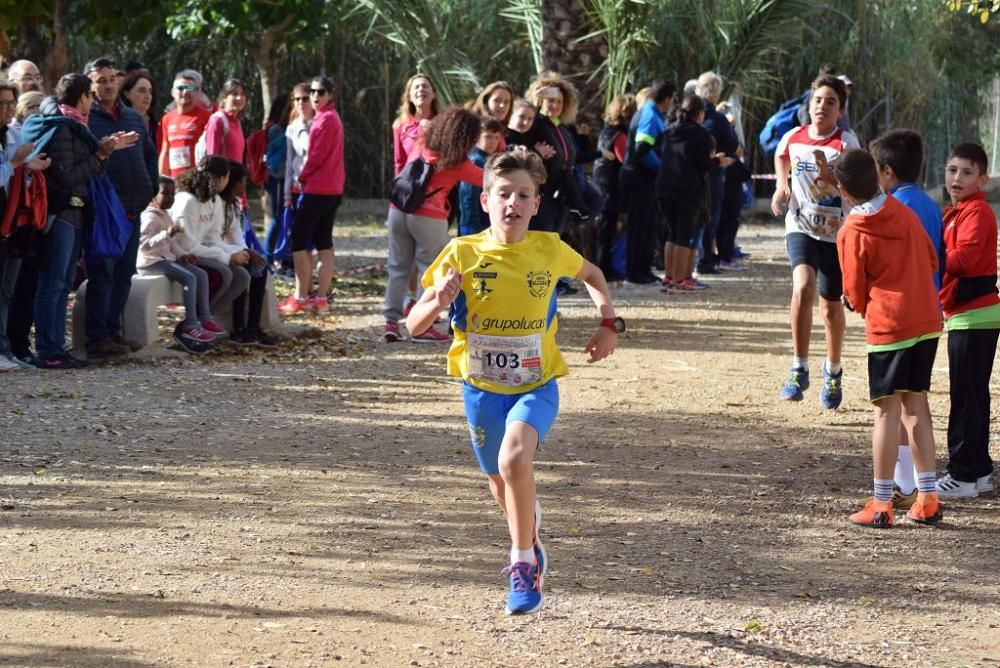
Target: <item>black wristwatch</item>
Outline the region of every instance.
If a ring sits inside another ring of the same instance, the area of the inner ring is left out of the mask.
[[[626,332],[626,324],[624,319],[620,317],[615,317],[613,318],[605,318],[600,321],[600,326],[606,327],[618,334],[622,334]]]

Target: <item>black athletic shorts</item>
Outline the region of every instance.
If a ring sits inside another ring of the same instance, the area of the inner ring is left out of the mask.
[[[333,247],[332,235],[336,212],[341,202],[342,195],[330,195],[304,194],[301,199],[301,203],[296,211],[291,233],[291,243],[292,251],[307,251],[311,240],[317,250],[328,250]]]
[[[817,240],[806,234],[798,232],[786,234],[786,245],[789,259],[792,269],[801,264],[805,264],[813,268],[817,272],[818,288],[820,296],[829,301],[840,301],[842,294],[842,275],[838,257],[836,243]]]
[[[921,341],[909,348],[882,352],[871,352],[867,354],[870,401],[874,402],[893,395],[897,392],[928,392],[939,339],[933,338]]]

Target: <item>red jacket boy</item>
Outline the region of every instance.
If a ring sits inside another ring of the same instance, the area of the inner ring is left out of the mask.
[[[943,218],[943,233],[946,258],[944,275],[941,286],[940,298],[946,317],[960,313],[1000,303],[1000,298],[995,289],[997,270],[997,224],[984,192],[979,191],[947,208]],[[977,295],[969,299],[967,295]]]

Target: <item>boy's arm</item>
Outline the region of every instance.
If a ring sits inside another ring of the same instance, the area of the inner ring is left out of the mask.
[[[851,308],[864,319],[867,307],[867,296],[868,292],[865,273],[862,264],[862,251],[857,234],[853,234],[851,230],[845,225],[838,234],[837,243],[837,249],[842,272],[843,293]]]
[[[790,198],[789,176],[790,178],[790,163],[789,158],[785,155],[778,153],[775,157],[775,169],[777,180],[777,188],[772,198],[771,207],[772,213],[776,216],[781,216]]]
[[[995,222],[982,211],[973,210],[970,216],[955,221],[956,237],[954,248],[946,249],[945,269],[949,274],[957,276],[967,276],[976,273],[976,268],[981,262],[985,249],[996,244],[997,230]]]
[[[575,278],[584,282],[594,303],[598,307],[601,319],[615,318],[615,312],[610,292],[602,271],[596,266],[588,261],[584,260],[583,266]],[[588,364],[605,358],[612,354],[617,343],[618,335],[613,329],[599,324],[595,332],[591,337],[585,348],[585,353],[589,354]]]
[[[418,335],[423,333],[431,327],[438,313],[443,309],[448,307],[458,296],[461,290],[462,274],[449,267],[447,274],[434,285],[424,290],[421,297],[411,310],[405,321],[407,329],[412,335]]]

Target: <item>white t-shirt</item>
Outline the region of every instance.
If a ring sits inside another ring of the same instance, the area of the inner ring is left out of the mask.
[[[835,243],[837,232],[848,213],[836,187],[821,178],[814,154],[817,149],[825,154],[827,162],[832,165],[844,151],[861,147],[857,139],[851,132],[837,128],[826,136],[811,137],[808,124],[788,131],[779,142],[776,155],[789,159],[791,179],[791,195],[786,216],[786,234],[797,232],[806,234],[818,240]]]

